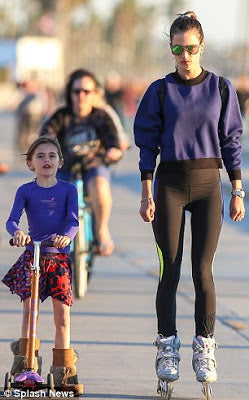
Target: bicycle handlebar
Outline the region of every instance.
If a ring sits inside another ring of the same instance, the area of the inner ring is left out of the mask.
[[[40,243],[40,247],[55,247],[54,244],[54,242],[50,240],[51,241],[41,241]],[[13,238],[9,240],[10,247],[11,246],[15,246],[14,241],[13,243]],[[32,241],[27,244],[33,246],[34,246],[34,242]]]

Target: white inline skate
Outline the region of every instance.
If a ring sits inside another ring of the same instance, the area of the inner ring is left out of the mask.
[[[217,348],[217,344],[214,338],[208,338],[200,336],[195,336],[193,340],[192,349],[193,347],[193,358],[192,362],[193,368],[196,374],[196,378],[198,382],[202,383],[202,392],[206,400],[211,400],[211,396],[212,392],[211,383],[217,380],[216,363],[214,352],[215,348]]]
[[[172,395],[173,389],[173,382],[179,378],[179,365],[180,357],[179,353],[180,343],[178,336],[163,337],[163,335],[159,335],[154,343],[158,350],[155,363],[156,372],[158,379],[158,386],[157,391],[164,399],[170,400]]]

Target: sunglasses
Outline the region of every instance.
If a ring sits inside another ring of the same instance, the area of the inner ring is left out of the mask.
[[[90,94],[90,93],[94,91],[95,90],[89,90],[82,88],[74,88],[76,89],[72,89],[72,93],[78,96],[81,92],[85,92],[84,93],[86,96]]]
[[[172,54],[177,55],[181,55],[183,52],[185,48],[186,50],[186,51],[192,55],[196,55],[199,51],[200,45],[196,45],[192,44],[194,45],[189,45],[185,46],[175,45],[171,46],[171,50]]]

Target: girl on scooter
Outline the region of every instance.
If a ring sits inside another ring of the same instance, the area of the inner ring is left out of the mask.
[[[18,247],[26,247],[24,252],[6,274],[2,280],[10,289],[12,293],[16,293],[23,303],[23,315],[21,337],[18,341],[11,344],[11,348],[15,356],[11,371],[12,375],[16,376],[26,369],[27,363],[29,335],[29,319],[31,304],[30,300],[31,292],[30,282],[31,274],[30,266],[33,262],[34,251],[30,241],[53,241],[54,247],[45,248],[41,247],[39,295],[42,303],[48,296],[52,296],[55,326],[55,342],[53,350],[53,359],[51,370],[54,376],[55,387],[64,387],[68,385],[79,394],[82,393],[82,386],[78,382],[75,364],[77,357],[74,351],[70,346],[70,308],[73,302],[71,261],[69,257],[70,244],[78,231],[78,200],[76,188],[69,182],[57,180],[56,175],[58,170],[63,164],[63,158],[60,146],[57,140],[47,137],[40,137],[32,143],[26,155],[26,162],[28,167],[35,175],[35,179],[19,187],[17,191],[12,209],[6,225],[7,230],[13,238],[13,243]],[[20,228],[19,223],[23,210],[25,210],[29,229],[27,234]],[[40,375],[41,359],[38,355],[39,342],[37,339],[36,348],[36,363],[35,368]]]

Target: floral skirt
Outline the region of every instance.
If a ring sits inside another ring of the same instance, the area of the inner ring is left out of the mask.
[[[73,302],[72,281],[72,275],[71,260],[68,254],[60,253],[42,253],[40,257],[40,268],[39,291],[39,296],[42,302],[49,296],[71,306]],[[15,293],[20,296],[21,300],[25,300],[31,296],[31,277],[32,273],[30,268],[33,262],[33,251],[26,250],[19,258],[3,278],[2,282],[9,287],[12,293]]]

